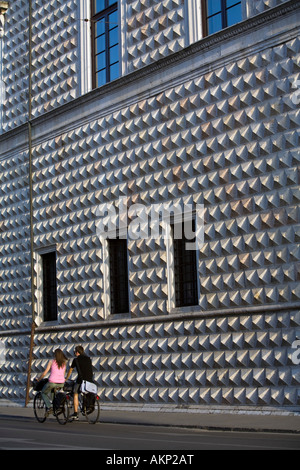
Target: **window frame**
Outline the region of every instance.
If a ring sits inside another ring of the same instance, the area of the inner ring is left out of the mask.
[[[210,18],[208,15],[207,0],[202,0],[202,17],[203,33],[203,37],[207,37],[208,36],[216,33],[228,27],[227,14],[227,10],[238,4],[240,4],[241,8],[241,15],[243,19],[243,0],[236,0],[236,4],[231,6],[232,7],[227,7],[227,3],[226,5],[227,0],[220,0],[221,2],[221,9],[222,27],[221,29],[212,33],[209,33],[208,28],[208,19]]]
[[[109,27],[108,18],[111,13],[117,12],[118,16],[118,26],[117,24],[118,32],[118,46],[119,50],[118,55],[118,61],[115,63],[118,64],[119,71],[118,76],[120,76],[120,66],[121,62],[120,49],[121,46],[120,35],[119,8],[120,9],[119,1],[117,0],[111,5],[108,6],[109,0],[105,0],[105,9],[100,11],[96,13],[94,9],[95,0],[91,0],[91,36],[92,72],[92,88],[94,89],[104,85],[112,81],[111,78],[110,68],[112,64],[109,63],[109,56],[110,45],[108,44],[109,32]],[[101,70],[105,70],[106,78],[106,82],[98,86],[97,81],[96,58],[98,56],[95,42],[96,44],[96,25],[101,19],[105,19],[105,68]]]
[[[51,247],[42,248],[34,253],[36,279],[36,307],[35,322],[38,326],[42,323],[52,323],[57,322],[59,318],[58,305],[58,289],[57,266],[57,253],[56,248],[51,246]],[[51,297],[54,298],[53,307],[54,314],[48,314],[48,308],[46,304],[46,298],[45,293],[49,293],[47,289],[48,285],[45,274],[45,262],[46,256],[51,255],[54,257],[54,263],[53,270],[55,274],[53,278],[54,280],[53,289],[54,287],[54,296]]]
[[[51,251],[41,255],[42,259],[43,283],[43,318],[45,322],[53,322],[58,320],[58,313],[57,290],[57,282],[56,255],[56,251]],[[46,273],[49,268],[49,266],[52,271],[50,273]],[[46,266],[46,260],[48,264]]]
[[[182,224],[181,229],[181,238],[175,239],[174,233],[174,229],[177,224],[176,222],[171,223],[171,233],[173,248],[173,258],[174,280],[174,296],[175,308],[195,307],[199,306],[199,299],[200,295],[199,286],[199,270],[198,263],[199,265],[198,250],[194,249],[187,250],[186,245],[189,244],[194,244],[196,237],[192,240],[188,240],[184,235],[184,224],[192,222],[192,229],[195,234],[197,220],[193,217],[190,221],[179,222]],[[191,268],[190,274],[193,276],[192,280],[188,282],[184,279],[186,272],[185,270],[186,266],[183,262],[181,264],[178,258],[183,257],[184,253],[188,254],[189,258],[189,264]],[[184,288],[188,283],[191,288],[193,300],[189,302],[185,301],[186,295],[187,293]],[[180,253],[178,254],[179,249]]]

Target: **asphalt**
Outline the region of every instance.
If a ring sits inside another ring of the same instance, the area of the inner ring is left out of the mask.
[[[300,412],[295,411],[275,410],[223,410],[211,409],[209,410],[197,407],[183,407],[163,405],[141,406],[101,405],[100,423],[127,424],[150,426],[159,426],[172,427],[191,428],[207,430],[214,430],[254,432],[295,433],[300,434]],[[22,406],[0,405],[0,420],[7,418],[35,420],[32,405],[31,403],[26,407]]]

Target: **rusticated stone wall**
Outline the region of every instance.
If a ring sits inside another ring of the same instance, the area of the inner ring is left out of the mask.
[[[300,42],[297,19],[299,12],[294,1],[294,11],[288,8],[257,22],[247,22],[182,50],[156,64],[151,63],[126,77],[82,97],[66,102],[63,106],[42,115],[40,107],[32,124],[33,239],[35,252],[52,245],[57,251],[58,303],[59,317],[57,324],[41,324],[36,330],[32,369],[34,375],[40,373],[56,347],[62,347],[70,358],[75,344],[81,343],[92,357],[103,402],[113,403],[157,403],[216,406],[298,407],[299,367],[292,358],[299,327],[299,267],[300,257],[299,234],[299,134],[300,112],[296,87],[299,80],[299,58]],[[105,202],[117,203],[122,196],[146,205],[174,202],[204,204],[205,238],[199,253],[200,304],[191,310],[170,308],[168,283],[172,274],[167,263],[167,247],[162,237],[152,240],[129,240],[130,313],[122,317],[112,317],[105,309],[104,292],[108,291],[105,284],[103,247],[97,233],[97,208]],[[0,320],[1,330],[0,399],[24,401],[31,318],[30,248],[27,126],[20,126],[1,137],[0,222]],[[41,105],[46,95],[37,93],[34,99]],[[34,282],[37,287],[38,270],[36,266]]]

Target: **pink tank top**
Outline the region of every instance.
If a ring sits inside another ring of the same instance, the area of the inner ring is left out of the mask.
[[[58,368],[58,366],[55,360],[52,363],[49,379],[49,382],[54,383],[64,383],[65,381],[65,376],[66,364],[65,364],[60,368]]]

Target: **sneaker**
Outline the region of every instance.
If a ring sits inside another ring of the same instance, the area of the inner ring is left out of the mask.
[[[72,414],[70,418],[73,420],[78,420],[79,418],[78,419],[78,414],[77,413],[73,413],[73,416]]]
[[[53,412],[53,408],[52,407],[50,408],[46,408],[46,415],[48,416]]]

